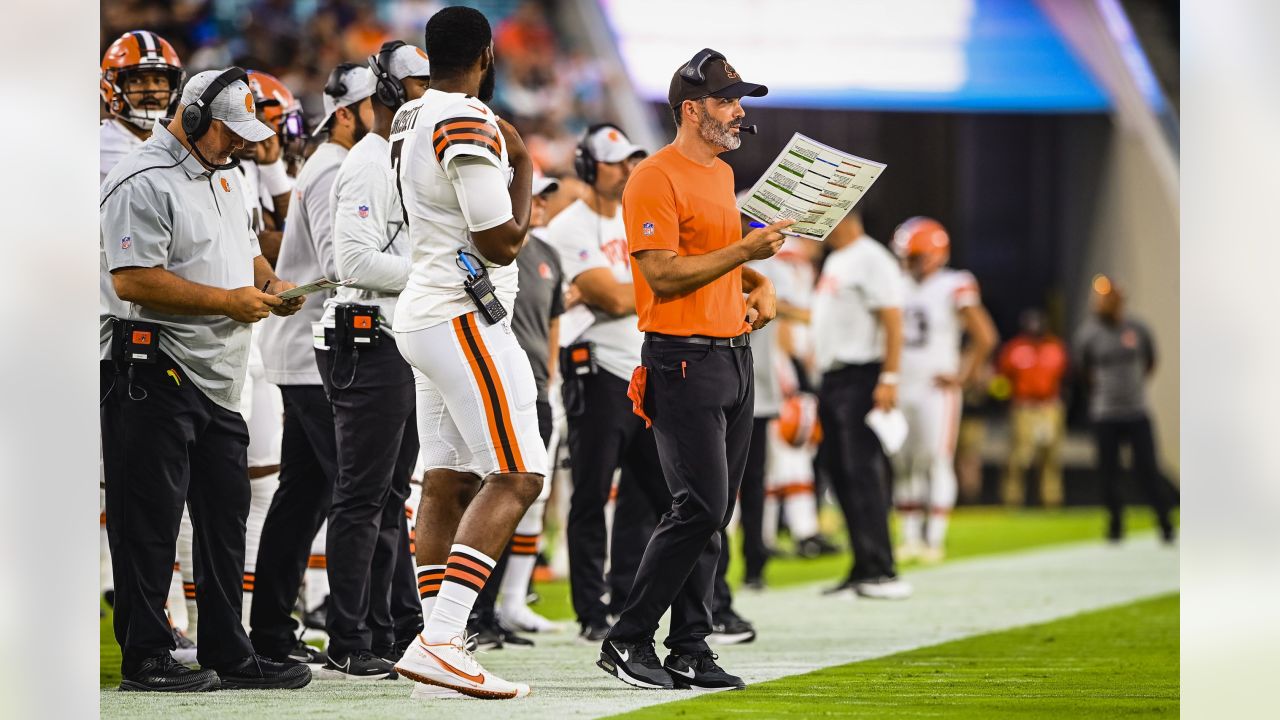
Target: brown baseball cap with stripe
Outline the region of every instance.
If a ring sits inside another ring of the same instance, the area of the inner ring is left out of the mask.
[[[722,54],[709,48],[704,48],[687,63],[678,68],[672,77],[668,97],[670,106],[675,107],[685,100],[696,100],[708,96],[722,98],[761,97],[768,93],[767,86],[745,82]]]

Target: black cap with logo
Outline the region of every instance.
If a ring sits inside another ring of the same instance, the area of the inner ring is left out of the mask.
[[[766,86],[743,81],[721,53],[706,47],[687,63],[676,70],[671,81],[668,98],[670,106],[677,107],[685,100],[695,100],[709,96],[721,98],[762,97],[769,91]]]

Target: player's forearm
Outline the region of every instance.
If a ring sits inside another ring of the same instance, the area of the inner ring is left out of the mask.
[[[274,271],[272,263],[269,263],[263,255],[255,256],[254,263],[254,287],[263,288],[269,283],[273,283],[280,280]]]
[[[120,299],[160,313],[179,315],[225,315],[227,303],[227,290],[188,281],[160,267],[146,268],[132,267],[112,272],[112,281],[116,294]]]
[[[887,373],[898,373],[900,368],[901,354],[904,341],[902,321],[902,313],[900,308],[882,308],[879,312],[880,321],[884,330],[885,348],[882,372]]]
[[[654,293],[661,299],[674,299],[691,293],[715,280],[743,264],[750,258],[741,244],[733,244],[712,252],[700,255],[681,256],[665,251],[645,251],[637,255],[638,265]]]

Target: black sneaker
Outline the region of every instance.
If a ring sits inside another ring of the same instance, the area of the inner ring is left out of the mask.
[[[238,664],[217,671],[223,689],[297,689],[308,685],[312,678],[312,670],[304,665],[293,663],[280,663],[255,654],[248,657]]]
[[[504,646],[521,647],[533,647],[536,643],[532,640],[518,634],[512,629],[499,620],[494,622],[496,629],[502,640]]]
[[[171,631],[175,644],[175,648],[170,651],[170,655],[180,664],[197,664],[197,646],[193,641],[175,627],[171,625]]]
[[[466,629],[466,642],[469,647],[474,642],[476,650],[498,650],[503,648],[504,640],[500,630],[492,623],[475,622],[468,625]]]
[[[380,648],[374,647],[373,653],[387,660],[394,665],[404,655],[408,648],[415,638],[416,634],[406,640],[394,643],[388,647],[384,648]]]
[[[731,608],[712,614],[712,633],[705,639],[708,643],[727,645],[746,643],[753,641],[756,637],[756,632],[752,624],[737,614]]]
[[[312,665],[322,665],[328,662],[328,654],[313,646],[307,644],[299,639],[292,649],[282,657],[268,657],[272,660],[278,662],[288,662]]]
[[[197,692],[217,690],[220,686],[219,676],[215,671],[207,669],[195,670],[179,663],[168,653],[144,660],[137,669],[124,675],[118,689],[124,691]]]
[[[585,642],[590,643],[603,642],[611,629],[609,624],[605,623],[583,623],[579,635],[579,639]]]
[[[358,650],[342,658],[329,657],[324,669],[330,671],[340,673],[344,679],[355,680],[395,680],[398,675],[393,668],[394,663],[367,650]]]
[[[325,600],[315,608],[309,611],[305,611],[302,618],[304,627],[312,629],[322,630],[326,630],[327,613],[328,597],[326,596]]]
[[[638,688],[649,689],[672,689],[674,685],[672,677],[664,668],[658,658],[652,641],[632,643],[625,642],[603,641],[597,666],[626,683]]]
[[[840,553],[840,548],[823,536],[819,534],[799,541],[796,545],[796,554],[803,558],[809,559],[836,554]]]
[[[667,657],[663,664],[664,669],[669,673],[677,688],[685,689],[706,690],[741,689],[745,687],[745,683],[741,678],[725,672],[715,661],[719,656],[708,650],[699,653],[689,654],[678,654],[674,652]]]
[[[742,586],[745,589],[753,591],[761,591],[765,589],[765,584],[761,575],[754,575],[744,579]]]

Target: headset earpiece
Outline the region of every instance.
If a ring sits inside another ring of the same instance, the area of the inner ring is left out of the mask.
[[[615,125],[607,122],[594,124],[587,128],[575,151],[574,162],[575,173],[588,185],[593,185],[597,178],[598,170],[598,162],[589,146],[589,141],[592,136],[601,129],[610,128],[623,132]]]
[[[706,82],[704,67],[707,62],[713,59],[726,60],[725,56],[717,51],[709,48],[704,48],[695,55],[680,71],[681,77],[692,84],[701,85]]]
[[[211,105],[221,91],[236,81],[247,81],[247,75],[242,68],[234,66],[224,71],[210,83],[194,104],[188,105],[184,108],[181,118],[182,128],[189,142],[193,143],[200,139],[208,130],[213,120]]]
[[[406,93],[402,83],[391,75],[389,67],[391,56],[395,50],[407,44],[397,39],[384,43],[377,54],[369,56],[369,61],[376,76],[375,96],[380,103],[393,110],[406,102]]]

